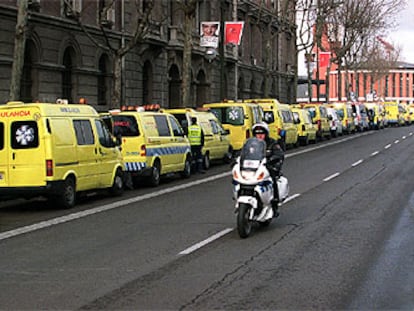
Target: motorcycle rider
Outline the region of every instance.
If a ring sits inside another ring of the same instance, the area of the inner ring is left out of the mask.
[[[274,139],[269,136],[269,128],[266,122],[261,122],[255,124],[252,128],[253,135],[258,139],[266,142],[266,149],[267,167],[272,178],[273,183],[274,187],[274,198],[271,202],[275,217],[279,216],[278,209],[278,195],[277,180],[281,173],[281,169],[284,159],[284,152],[281,146],[278,141]]]

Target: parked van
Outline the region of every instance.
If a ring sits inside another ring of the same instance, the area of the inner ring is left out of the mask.
[[[386,115],[387,120],[387,124],[390,126],[399,126],[403,124],[404,122],[403,114],[403,110],[401,109],[400,108],[398,103],[396,102],[384,102],[384,107]]]
[[[316,124],[317,128],[317,134],[318,140],[322,140],[323,138],[330,139],[331,137],[330,125],[328,119],[327,110],[325,105],[320,103],[306,103],[301,105],[302,108],[306,109],[310,113],[312,120],[313,123]]]
[[[235,101],[227,101],[223,102],[203,104],[203,108],[207,108],[216,116],[223,126],[223,128],[229,131],[230,142],[234,153],[238,153],[241,149],[246,139],[252,137],[252,128],[254,124],[263,121],[263,110],[259,105],[250,103]]]
[[[22,197],[29,198],[39,196],[50,198],[57,208],[70,208],[75,205],[77,193],[96,189],[107,188],[115,195],[121,194],[123,190],[123,167],[122,156],[116,141],[93,107],[86,105],[65,104],[65,100],[59,100],[60,104],[46,103],[36,103],[10,102],[0,107],[0,195],[10,197]]]
[[[316,133],[317,132],[316,125],[312,124],[312,120],[308,111],[302,108],[296,106],[292,107],[292,111],[293,115],[298,131],[298,140],[300,144],[305,146],[311,143],[316,143],[316,138],[317,140]]]
[[[366,105],[370,129],[376,129],[376,130],[384,128],[384,112],[382,106],[378,103],[372,102],[364,104]]]
[[[202,150],[203,158],[203,164],[205,169],[209,169],[212,161],[218,161],[216,160],[224,161],[228,163],[231,159],[233,149],[230,143],[229,131],[223,128],[220,122],[214,114],[206,110],[198,110],[191,108],[175,108],[171,109],[162,109],[159,111],[170,113],[178,120],[186,133],[189,125],[191,125],[191,117],[197,117],[197,122],[202,128],[204,135],[204,146]]]
[[[337,112],[334,108],[330,107],[327,107],[327,111],[329,123],[330,124],[331,134],[332,137],[336,137],[342,135],[343,135],[343,126],[340,118],[337,113]]]
[[[347,134],[354,133],[356,129],[354,119],[352,108],[350,103],[340,102],[336,102],[338,103],[332,103],[327,106],[334,108],[335,109],[338,116],[342,123],[343,131],[344,134]]]
[[[114,134],[121,137],[122,143],[122,152],[125,164],[125,170],[132,179],[133,184],[136,186],[142,178],[151,186],[156,186],[160,183],[160,176],[172,173],[180,173],[183,177],[188,178],[191,173],[191,150],[189,142],[182,127],[174,116],[168,113],[164,113],[152,111],[111,111],[114,129]]]
[[[298,141],[298,133],[297,126],[294,121],[293,114],[289,105],[285,104],[281,104],[277,99],[266,98],[262,99],[249,99],[245,101],[259,104],[263,109],[264,113],[264,121],[269,124],[270,137],[282,141],[284,149],[286,149],[286,146],[292,147],[297,145]]]
[[[356,130],[360,132],[364,131],[369,130],[369,125],[368,112],[366,107],[365,104],[361,103],[352,103],[351,105],[353,112],[355,116],[354,121],[356,128]]]

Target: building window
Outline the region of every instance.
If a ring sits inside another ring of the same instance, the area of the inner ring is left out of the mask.
[[[62,74],[62,96],[63,98],[68,100],[69,104],[73,102],[72,94],[73,82],[73,76],[72,78],[73,72],[73,61],[70,48],[69,48],[65,50],[63,60],[63,66],[64,68]]]
[[[386,76],[385,79],[385,95],[386,97],[389,96],[389,76]]]
[[[67,0],[62,3],[64,3],[64,7],[63,8],[65,16],[69,18],[75,18],[79,16],[81,12],[82,6],[82,0]]]
[[[106,55],[102,55],[99,60],[99,69],[97,90],[98,105],[104,105],[108,104],[109,100],[109,86],[108,63],[108,59]]]

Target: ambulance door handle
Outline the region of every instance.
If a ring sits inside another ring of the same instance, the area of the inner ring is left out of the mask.
[[[101,148],[99,148],[99,153],[102,155],[107,155],[107,153],[103,152]]]
[[[15,155],[16,155],[14,151],[12,154],[12,160],[15,160]]]

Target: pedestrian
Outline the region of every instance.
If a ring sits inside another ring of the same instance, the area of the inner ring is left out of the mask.
[[[193,161],[195,165],[195,168],[196,172],[204,174],[205,172],[203,168],[203,160],[202,149],[204,145],[204,135],[203,131],[201,127],[197,122],[197,118],[192,116],[191,121],[191,126],[188,127],[188,137],[190,142],[192,154]]]

